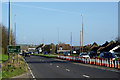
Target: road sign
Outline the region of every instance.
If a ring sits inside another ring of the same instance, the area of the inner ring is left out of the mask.
[[[8,46],[8,53],[20,53],[20,46]]]

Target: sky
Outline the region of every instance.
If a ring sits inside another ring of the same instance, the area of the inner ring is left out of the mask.
[[[14,32],[15,15],[16,13],[16,17],[17,37],[17,43],[20,44],[39,44],[45,42],[43,43],[48,44],[52,42],[56,44],[59,42],[63,42],[67,44],[70,44],[70,35],[72,31],[72,45],[77,46],[81,45],[80,44],[80,30],[82,30],[82,18],[81,14],[83,14],[84,20],[83,18],[84,26],[84,45],[91,44],[94,42],[97,42],[98,44],[102,44],[106,42],[107,41],[115,40],[117,38],[118,34],[118,3],[116,2],[12,2],[11,5],[11,27]],[[8,29],[8,3],[3,3],[2,6],[2,24],[6,26]]]

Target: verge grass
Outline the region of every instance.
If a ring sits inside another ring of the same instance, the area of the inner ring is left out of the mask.
[[[3,61],[2,66],[2,78],[8,78],[16,76],[21,74],[27,72],[27,66],[22,57],[20,55],[19,58],[19,63],[15,64],[6,62],[4,63]]]

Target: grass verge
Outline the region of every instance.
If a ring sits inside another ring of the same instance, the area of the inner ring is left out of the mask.
[[[0,54],[0,56],[3,56],[1,57],[0,58],[0,63],[4,62],[8,60],[8,55],[6,54]]]
[[[33,55],[45,57],[52,58],[56,58],[56,55],[52,55],[48,54],[47,55],[41,54],[33,54]]]
[[[27,72],[27,66],[25,62],[24,61],[20,55],[19,58],[19,63],[18,64],[14,64],[6,62],[2,64],[2,78],[8,78],[19,75],[23,73]]]

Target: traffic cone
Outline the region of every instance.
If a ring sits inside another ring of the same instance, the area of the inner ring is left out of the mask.
[[[94,59],[96,59],[96,63],[94,64],[98,65],[97,60],[97,58]]]
[[[105,60],[106,59],[102,58],[102,66],[106,65],[104,64]]]
[[[111,65],[112,65],[111,61],[111,57],[110,59],[110,67],[113,67]]]
[[[108,57],[107,60],[107,67],[109,67]]]
[[[112,59],[112,68],[114,68],[114,64]]]
[[[95,58],[93,58],[94,60],[94,66],[95,64],[95,60],[96,62]]]
[[[100,60],[100,67],[102,65],[101,61],[101,57]]]
[[[86,56],[84,59],[85,61],[84,61],[86,65]]]
[[[87,58],[87,64],[89,64],[89,58]]]
[[[117,63],[116,62],[117,60],[115,58],[115,68],[117,68]]]
[[[97,58],[97,65],[99,65],[99,58]]]
[[[120,69],[119,60],[118,58],[117,62],[118,66],[118,69]]]

